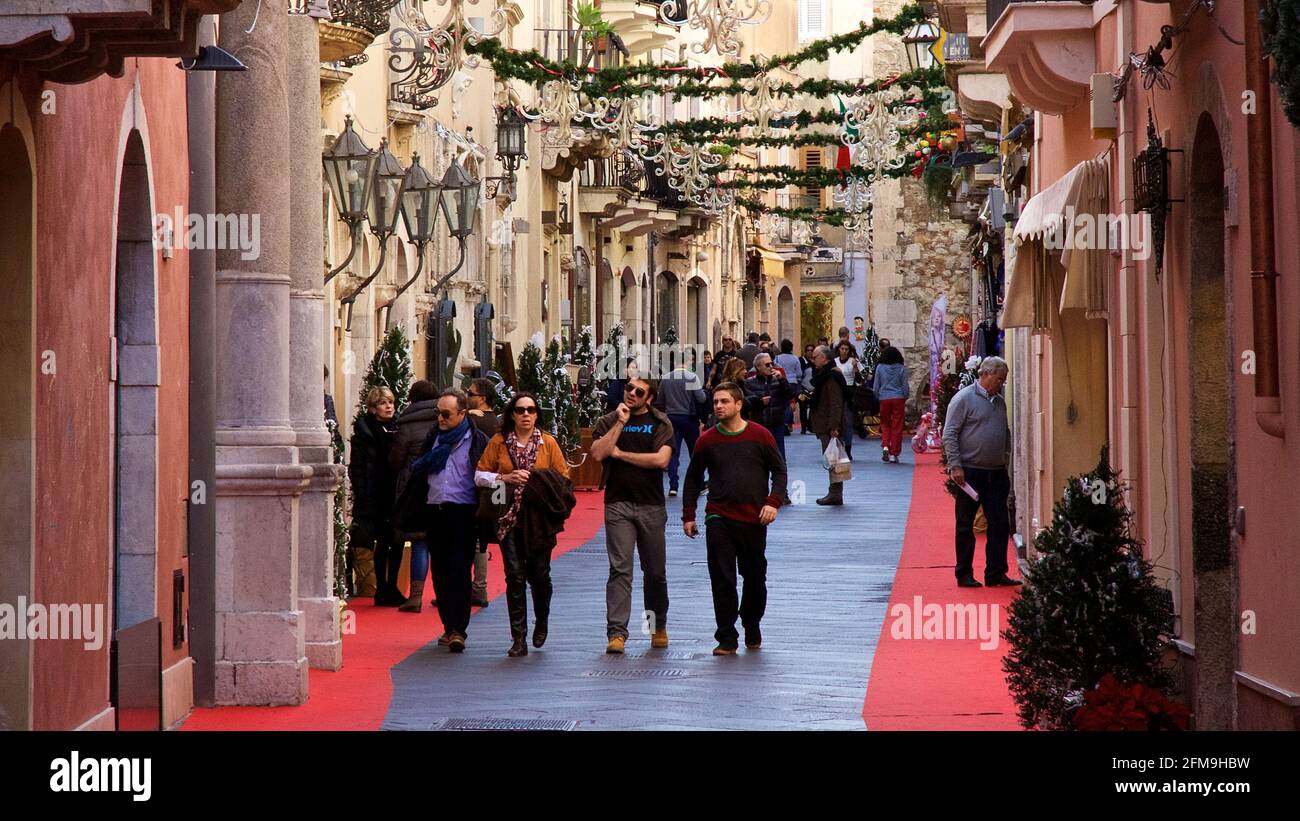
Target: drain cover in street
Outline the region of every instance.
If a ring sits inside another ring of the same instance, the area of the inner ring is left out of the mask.
[[[605,670],[588,671],[584,675],[594,677],[630,678],[675,677],[686,676],[686,671],[681,669],[603,669]]]
[[[626,653],[623,657],[629,659],[656,659],[679,660],[693,660],[700,657],[699,653],[664,651],[659,651],[650,651]],[[611,656],[610,659],[617,660],[618,656]]]
[[[576,728],[577,722],[553,719],[518,719],[496,718],[470,718],[468,719],[448,719],[433,729],[444,730],[524,731],[570,731]]]

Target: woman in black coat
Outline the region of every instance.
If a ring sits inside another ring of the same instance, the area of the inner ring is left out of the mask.
[[[375,605],[380,606],[398,606],[406,602],[396,583],[401,561],[401,543],[397,541],[392,519],[395,498],[396,474],[389,465],[389,454],[396,435],[394,395],[388,388],[376,387],[370,390],[366,398],[367,412],[354,421],[348,472],[352,496],[352,519],[349,542],[355,551],[373,550],[375,581]],[[358,582],[358,589],[364,588],[364,582]],[[358,561],[357,565],[364,566],[364,561]]]
[[[397,432],[389,457],[389,466],[396,473],[394,523],[398,545],[409,540],[412,551],[409,595],[398,610],[404,612],[421,612],[426,576],[429,569],[429,554],[426,533],[428,487],[427,474],[412,474],[411,464],[421,456],[428,435],[437,425],[438,388],[428,380],[419,380],[412,385],[408,397],[409,402],[396,421]]]

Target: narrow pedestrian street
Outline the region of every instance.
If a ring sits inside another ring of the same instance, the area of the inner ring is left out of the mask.
[[[982,652],[977,641],[891,640],[887,622],[890,605],[922,594],[929,602],[1010,600],[1007,589],[958,590],[951,581],[952,510],[934,454],[905,453],[899,466],[879,462],[877,440],[855,440],[854,479],[845,485],[845,506],[825,509],[813,502],[826,488],[815,437],[796,434],[787,439],[793,506],[783,507],[767,538],[769,597],[761,650],[714,658],[713,617],[703,538],[690,540],[680,530],[680,497],[669,499],[668,563],[671,645],[656,651],[635,627],[623,657],[604,654],[604,587],[608,572],[600,493],[579,493],[579,503],[554,557],[555,592],[546,647],[518,660],[505,656],[509,633],[500,564],[493,552],[488,608],[475,611],[465,654],[453,655],[435,643],[441,628],[434,608],[412,616],[356,600],[357,632],[344,637],[347,662],[339,672],[311,671],[311,699],[299,708],[237,707],[195,710],[184,729],[427,729],[521,727],[585,730],[1016,729],[1014,710],[1000,673],[1000,652]],[[634,578],[634,604],[640,600],[640,568]]]

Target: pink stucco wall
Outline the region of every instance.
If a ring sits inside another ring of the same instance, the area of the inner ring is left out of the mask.
[[[137,83],[143,96],[148,131],[144,135],[155,213],[169,211],[188,200],[185,75],[168,59],[130,59],[125,75],[72,86],[25,86],[28,111],[40,112],[42,89],[54,89],[57,113],[34,116],[37,193],[37,350],[57,352],[57,375],[37,377],[35,599],[47,602],[104,602],[111,620],[111,597],[110,352],[117,188],[124,135],[132,126],[126,100]],[[163,668],[188,654],[188,648],[171,649],[172,572],[183,567],[187,489],[188,321],[188,272],[186,251],[179,249],[169,261],[156,254],[161,383],[158,402],[157,611],[163,623]],[[61,729],[74,728],[108,707],[109,649],[87,652],[78,641],[46,641],[34,647],[34,728]]]

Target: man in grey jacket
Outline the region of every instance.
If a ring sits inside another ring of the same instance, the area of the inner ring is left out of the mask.
[[[979,497],[974,500],[965,489],[956,494],[956,577],[960,587],[981,587],[974,577],[973,562],[975,546],[974,521],[977,510],[982,507],[987,521],[984,583],[990,586],[1016,586],[1022,582],[1008,577],[1007,553],[1009,534],[1008,498],[1010,493],[1010,481],[1007,471],[1010,452],[1010,439],[1006,404],[1002,391],[1008,375],[1007,362],[991,355],[981,362],[978,381],[957,392],[948,406],[943,431],[943,444],[951,478],[960,487],[972,489]]]
[[[659,382],[659,394],[663,401],[664,411],[671,423],[673,430],[673,449],[668,467],[669,495],[674,497],[678,495],[680,454],[684,442],[689,455],[693,453],[700,433],[699,408],[706,398],[703,382],[696,373],[684,367],[677,367]]]

